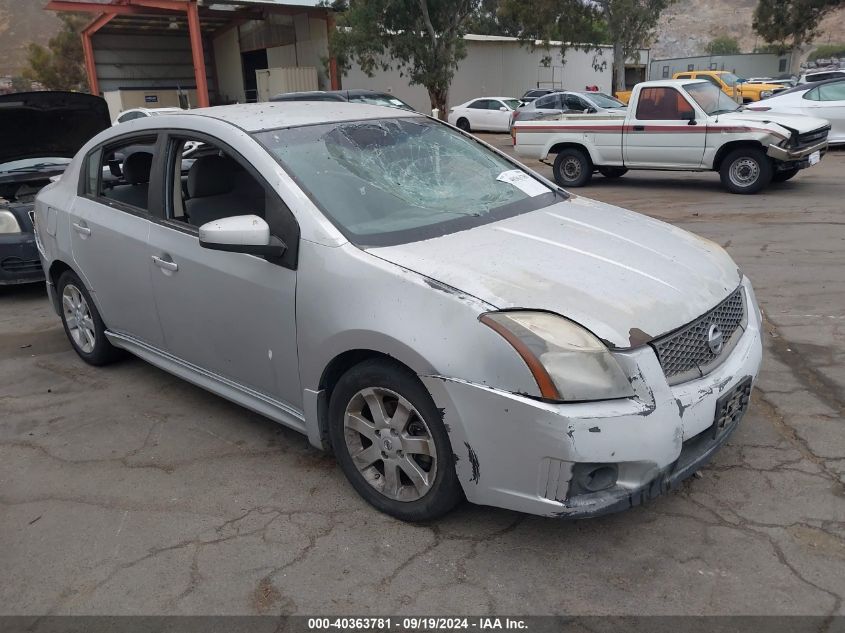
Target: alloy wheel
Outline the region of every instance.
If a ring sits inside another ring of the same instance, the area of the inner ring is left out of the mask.
[[[346,407],[344,417],[344,436],[347,450],[355,466],[367,483],[384,496],[394,500],[407,502],[419,500],[428,493],[434,483],[438,466],[435,442],[431,432],[423,417],[409,401],[393,391],[382,388],[367,388],[359,391],[352,397]]]
[[[89,306],[83,294],[73,283],[65,284],[62,294],[62,305],[65,322],[72,340],[83,353],[89,354],[94,351],[96,340],[96,334],[94,322]]]

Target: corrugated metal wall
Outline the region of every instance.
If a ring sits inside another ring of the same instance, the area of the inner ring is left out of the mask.
[[[173,35],[136,35],[94,34],[93,42],[101,92],[123,88],[178,87],[195,87],[196,83],[188,33],[179,32]],[[215,86],[213,82],[213,52],[205,45],[206,67],[212,101],[214,98]]]
[[[753,54],[698,56],[685,58],[659,59],[652,60],[649,73],[649,79],[653,80],[672,77],[676,73],[694,70],[714,70],[734,72],[741,77],[776,77],[788,72],[790,65],[790,54],[781,55],[757,53]]]

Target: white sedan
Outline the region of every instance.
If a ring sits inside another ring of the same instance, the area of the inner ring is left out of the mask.
[[[484,97],[471,100],[449,110],[448,122],[467,132],[479,130],[490,131],[500,131],[505,132],[509,131],[511,114],[522,103],[519,99],[508,97]]]
[[[801,114],[828,120],[832,126],[827,140],[831,145],[840,144],[845,144],[845,79],[834,79],[827,81],[800,85],[792,89],[745,107],[747,111],[783,113],[788,114]]]

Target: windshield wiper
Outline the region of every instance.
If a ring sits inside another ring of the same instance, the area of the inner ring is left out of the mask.
[[[50,167],[67,167],[70,163],[62,163],[44,162],[24,167],[20,167],[9,170],[0,170],[0,173],[6,174],[15,173],[38,172],[46,169]]]

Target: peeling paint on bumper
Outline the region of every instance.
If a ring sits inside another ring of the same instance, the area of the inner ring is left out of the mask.
[[[717,401],[747,378],[756,379],[762,358],[759,313],[747,282],[748,328],[723,363],[702,379],[669,387],[654,351],[647,346],[615,355],[632,380],[637,396],[618,400],[567,404],[545,403],[520,395],[441,376],[422,376],[438,407],[443,408],[455,454],[457,472],[469,501],[534,514],[572,518],[589,517],[624,510],[674,488],[707,462],[728,439],[736,425],[714,437],[712,433]],[[605,491],[569,496],[574,464],[614,464],[618,469],[617,483]]]

